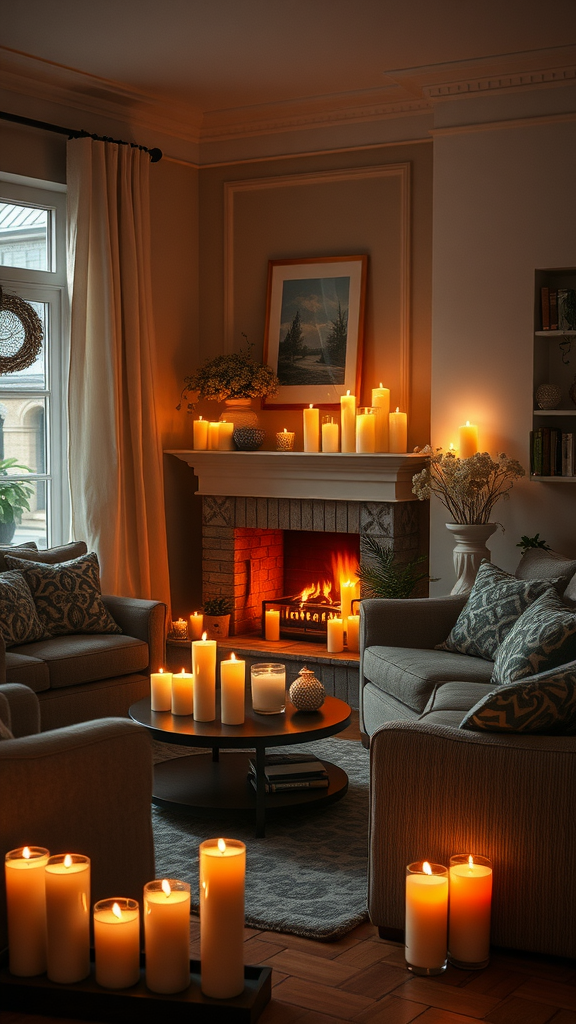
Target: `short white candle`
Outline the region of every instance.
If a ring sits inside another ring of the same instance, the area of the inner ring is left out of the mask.
[[[347,640],[347,647],[348,651],[355,652],[359,652],[359,627],[360,615],[348,615],[346,626]]]
[[[389,413],[389,448],[391,453],[405,453],[407,450],[407,414],[399,411],[398,406],[395,412]]]
[[[406,880],[405,956],[408,965],[419,969],[424,973],[439,973],[445,968],[447,953],[448,890],[448,874],[445,866],[419,862],[408,866]]]
[[[216,692],[216,666],[217,644],[215,640],[207,640],[207,634],[203,633],[202,640],[192,641],[192,666],[194,677],[194,720],[204,722],[214,721],[216,716],[215,696]]]
[[[344,644],[343,641],[344,627],[342,618],[331,618],[327,620],[327,649],[329,653],[338,653],[343,651]]]
[[[220,424],[218,434],[218,450],[234,450],[234,445],[233,437],[234,429],[234,423],[223,420],[225,421],[220,421]]]
[[[173,715],[182,716],[189,716],[193,714],[194,700],[194,677],[193,673],[189,673],[182,669],[180,673],[174,673],[172,676],[171,699],[171,711]]]
[[[201,639],[203,631],[203,613],[195,612],[189,616],[190,626],[190,634],[191,640]]]
[[[90,858],[77,854],[50,856],[45,869],[47,932],[47,974],[51,981],[68,984],[82,980],[90,974]]]
[[[95,904],[93,918],[94,925],[95,979],[100,986],[110,989],[121,989],[133,986],[140,980],[140,919],[138,902],[131,899],[119,898],[99,901]]]
[[[241,994],[244,989],[244,975],[243,956],[246,847],[239,841],[221,838],[204,841],[199,848],[201,989],[203,993],[211,998],[228,999]]]
[[[323,421],[321,430],[322,440],[322,451],[326,453],[335,453],[339,451],[339,425],[330,417]]]
[[[151,991],[164,994],[177,993],[188,987],[190,980],[190,961],[189,952],[190,930],[190,887],[188,883],[170,879],[151,881],[145,885],[143,898],[146,966],[146,984]]]
[[[449,875],[450,879],[449,924],[449,959],[453,962],[478,966],[487,964],[489,957],[492,886],[492,866],[487,858],[469,855],[454,855],[450,861]]]
[[[13,975],[25,977],[41,974],[46,971],[46,916],[45,869],[50,853],[46,848],[25,846],[5,853],[5,865],[9,958],[9,970]]]
[[[304,452],[319,452],[319,410],[312,405],[303,411]]]
[[[208,421],[205,421],[201,416],[193,423],[193,444],[195,450],[205,450],[208,446]]]
[[[380,381],[380,387],[372,389],[372,405],[376,410],[376,452],[387,452],[389,449],[389,422],[390,400],[390,389],[384,388]]]
[[[375,411],[371,408],[362,408],[358,410],[356,418],[356,452],[361,453],[371,453],[375,452],[376,446],[376,416]]]
[[[223,725],[238,725],[243,724],[245,717],[245,698],[246,664],[244,660],[238,660],[233,652],[229,660],[223,660],[220,664],[221,690],[221,720]]]
[[[217,450],[218,448],[220,424],[220,421],[210,421],[208,425],[208,448],[212,450]]]
[[[478,449],[478,427],[466,420],[466,424],[459,427],[459,442],[458,457],[461,459],[466,459],[477,453]]]
[[[165,672],[161,667],[158,672],[150,674],[151,692],[151,710],[156,712],[167,711],[171,710],[171,702],[172,672]]]
[[[258,663],[251,666],[251,692],[253,708],[255,712],[262,714],[279,714],[285,710],[286,696],[286,689],[285,666],[281,663]]]
[[[355,438],[356,396],[350,394],[350,390],[348,390],[346,395],[341,396],[340,400],[341,406],[341,452],[355,452],[356,449]]]
[[[280,611],[277,609],[267,609],[265,612],[265,640],[275,642],[280,639]]]

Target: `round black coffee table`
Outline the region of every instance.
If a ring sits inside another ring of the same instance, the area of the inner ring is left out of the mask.
[[[202,815],[220,814],[224,811],[256,811],[256,836],[265,836],[265,813],[300,805],[312,804],[318,806],[331,803],[343,797],[348,789],[348,778],[343,770],[330,762],[323,761],[329,778],[329,786],[324,789],[304,789],[266,795],[264,769],[266,748],[309,742],[335,734],[345,729],[350,723],[351,709],[343,700],[328,696],[320,710],[312,713],[298,711],[288,701],[285,713],[277,715],[258,715],[247,700],[244,725],[224,726],[219,719],[209,723],[195,722],[192,716],[174,716],[169,712],[152,712],[149,698],[142,699],[129,709],[130,718],[147,728],[156,740],[187,746],[211,748],[211,752],[175,758],[155,765],[153,801],[159,805],[184,808]],[[248,779],[250,754],[241,751],[256,751],[256,791]],[[226,750],[220,761],[220,749]]]

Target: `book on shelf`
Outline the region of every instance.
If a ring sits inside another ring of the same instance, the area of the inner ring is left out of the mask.
[[[314,755],[298,753],[286,754],[266,754],[265,759],[265,767],[264,772],[267,781],[271,783],[279,781],[285,781],[326,777],[326,770],[323,763]],[[256,773],[256,759],[251,757],[249,762],[251,772]]]
[[[544,427],[533,430],[530,435],[530,471],[533,476],[556,476],[571,477],[576,475],[576,443],[574,433],[564,432],[558,429]]]
[[[575,453],[574,436],[572,433],[562,433],[562,455],[561,472],[562,476],[569,477],[574,476],[575,472],[575,468],[574,451]]]
[[[550,308],[549,295],[550,289],[546,286],[541,287],[541,314],[542,330],[550,330]]]
[[[550,431],[550,476],[558,476],[562,475],[562,431],[553,427]]]
[[[575,329],[575,316],[574,318],[575,302],[574,289],[566,288],[562,288],[557,290],[557,305],[558,329],[567,331]]]
[[[549,310],[550,330],[558,330],[558,292],[554,289],[549,289]]]
[[[324,789],[329,787],[329,779],[327,773],[324,778],[299,779],[288,781],[270,782],[265,782],[265,793],[280,793],[294,790],[315,789]],[[250,782],[254,789],[258,788],[255,775],[250,773],[248,777]]]

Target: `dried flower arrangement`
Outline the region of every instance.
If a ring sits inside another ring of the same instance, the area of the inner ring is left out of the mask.
[[[501,499],[507,499],[514,480],[526,475],[519,461],[510,458],[504,453],[496,453],[494,460],[487,452],[477,453],[466,459],[460,459],[451,451],[445,452],[440,448],[433,449],[426,445],[420,452],[429,457],[428,465],[419,473],[414,475],[412,491],[421,500],[428,500],[432,494],[436,495],[451,515],[456,524],[485,524],[489,522],[495,504]]]
[[[270,365],[258,363],[251,358],[251,345],[244,334],[247,343],[246,349],[236,352],[217,356],[196,370],[191,375],[184,378],[185,382],[177,409],[180,409],[185,396],[193,392],[197,392],[197,399],[204,399],[220,401],[231,399],[257,398],[275,394],[279,386],[279,380]],[[193,411],[196,402],[187,401],[187,411]]]

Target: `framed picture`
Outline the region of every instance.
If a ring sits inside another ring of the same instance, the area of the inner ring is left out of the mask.
[[[281,381],[278,393],[263,400],[263,407],[284,408],[309,405],[339,405],[340,397],[348,391],[359,395],[366,281],[367,255],[275,260],[269,261],[264,361],[272,367]]]

